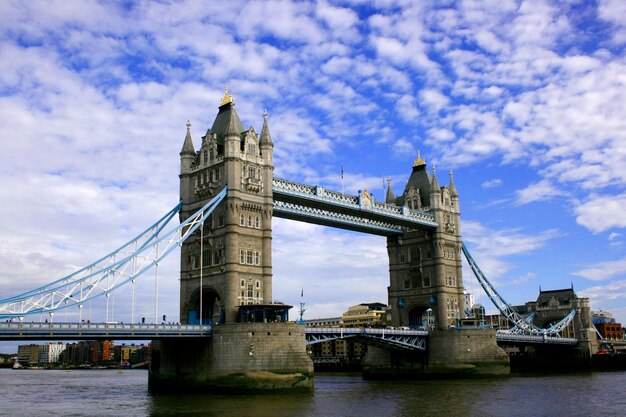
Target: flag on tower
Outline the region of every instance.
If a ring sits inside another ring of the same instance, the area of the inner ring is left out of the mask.
[[[303,297],[303,289],[302,287],[301,293],[301,297]]]
[[[344,177],[344,173],[343,164],[341,164],[341,177],[342,181]]]

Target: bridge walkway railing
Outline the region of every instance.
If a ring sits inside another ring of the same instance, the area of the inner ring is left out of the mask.
[[[104,323],[52,323],[30,322],[5,322],[0,324],[0,340],[76,340],[99,339],[130,340],[147,340],[177,337],[207,337],[212,335],[212,326],[206,325],[166,324],[168,323],[156,324]]]

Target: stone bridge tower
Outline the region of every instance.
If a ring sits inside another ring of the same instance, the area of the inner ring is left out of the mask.
[[[387,244],[390,267],[389,305],[392,311],[392,323],[397,326],[426,327],[434,327],[444,330],[456,325],[464,306],[461,254],[461,240],[459,198],[451,172],[449,185],[440,187],[433,167],[432,176],[428,173],[424,159],[419,154],[413,165],[412,172],[402,195],[396,199],[389,189],[386,202],[408,207],[413,210],[432,211],[439,226],[432,230],[408,230],[401,236],[388,238]]]
[[[259,137],[254,128],[244,129],[236,110],[232,96],[226,91],[213,124],[202,138],[202,144],[197,152],[194,147],[188,123],[187,134],[181,151],[180,192],[183,205],[180,215],[181,222],[203,206],[228,184],[228,196],[213,213],[209,221],[182,245],[181,251],[180,289],[180,319],[182,323],[198,323],[201,316],[204,323],[231,323],[237,320],[237,307],[241,305],[272,303],[272,255],[271,244],[273,199],[272,194],[273,162],[273,146],[265,112],[263,126]],[[203,287],[201,304],[200,299],[200,280]]]
[[[451,172],[449,186],[440,186],[433,167],[432,176],[428,173],[424,159],[419,154],[402,195],[396,199],[389,186],[385,203],[433,213],[438,226],[434,229],[407,230],[400,236],[387,238],[390,275],[388,294],[392,325],[429,329],[426,354],[397,353],[393,355],[380,349],[369,347],[364,362],[364,376],[371,378],[427,374],[438,376],[465,376],[505,375],[510,372],[508,355],[497,346],[494,329],[466,328],[457,325],[465,309],[462,276],[459,196]]]

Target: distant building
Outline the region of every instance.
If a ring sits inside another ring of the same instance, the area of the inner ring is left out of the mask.
[[[60,358],[61,362],[68,364],[78,365],[87,364],[91,362],[91,347],[92,341],[83,341],[75,343],[67,343],[66,348],[62,353]]]
[[[602,338],[609,340],[624,340],[624,332],[621,323],[611,322],[603,322],[596,325],[596,327]]]
[[[90,352],[91,363],[99,363],[112,361],[114,358],[114,341],[108,340],[101,340],[92,342]]]
[[[473,317],[474,311],[473,313],[473,308],[475,304],[475,298],[474,294],[468,292],[464,292],[464,302],[465,310],[464,308],[465,316],[468,317]]]
[[[342,326],[342,317],[332,317],[330,318],[325,318],[311,319],[305,320],[305,326],[312,327],[337,327]]]
[[[40,346],[39,355],[39,363],[56,363],[60,362],[60,357],[62,353],[66,348],[65,344],[61,342],[57,342],[55,343],[48,343],[44,345]]]
[[[615,319],[613,317],[612,313],[602,310],[598,310],[600,311],[592,311],[592,321],[594,325],[597,325],[601,323],[615,323]]]
[[[139,345],[132,344],[130,345],[123,344],[114,347],[115,357],[115,362],[120,364],[127,365],[137,363],[142,361],[135,362],[135,360],[145,358],[147,354],[146,353],[134,354],[137,350],[141,349],[145,350],[146,348],[143,344]],[[133,355],[135,355],[135,359],[133,361]]]
[[[386,304],[375,302],[377,303],[363,303],[349,307],[347,311],[342,316],[342,322],[345,327],[356,327],[379,326],[384,325],[384,319],[387,306]]]
[[[33,364],[37,364],[39,361],[40,350],[40,346],[36,344],[31,344],[27,345],[18,345],[18,360],[20,364],[29,365]]]

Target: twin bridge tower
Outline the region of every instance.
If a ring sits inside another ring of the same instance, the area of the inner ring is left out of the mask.
[[[180,320],[186,324],[213,323],[213,337],[208,342],[159,341],[154,347],[150,383],[153,388],[201,387],[304,390],[312,389],[312,362],[306,352],[303,326],[287,322],[288,306],[272,302],[272,217],[279,217],[387,236],[390,278],[388,294],[392,326],[421,326],[434,316],[436,328],[429,333],[428,358],[415,358],[415,352],[400,353],[369,347],[366,360],[368,373],[441,371],[478,368],[487,362],[492,373],[508,372],[508,356],[497,347],[493,331],[477,330],[468,335],[460,331],[450,332],[464,310],[459,197],[451,173],[449,186],[440,186],[433,167],[432,176],[419,153],[403,193],[396,198],[389,185],[384,203],[374,201],[367,190],[353,196],[274,178],[273,145],[266,112],[260,134],[252,127],[245,130],[235,109],[233,98],[227,91],[212,125],[204,135],[199,149],[194,148],[189,123],[180,156],[181,223],[227,187],[227,195],[205,223],[182,244],[180,278]]]

